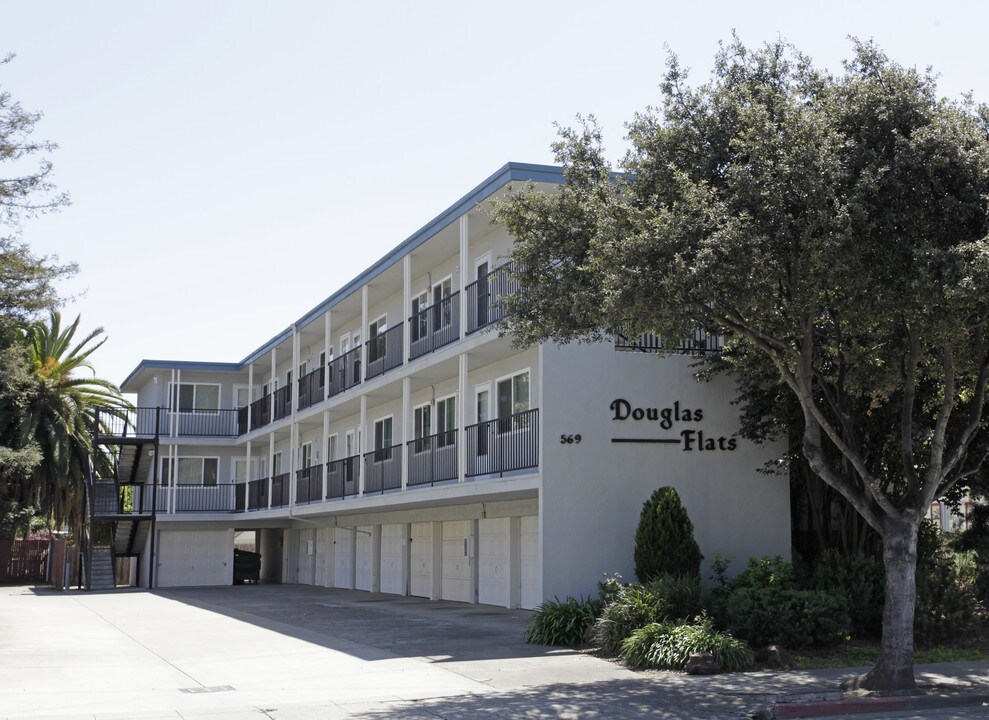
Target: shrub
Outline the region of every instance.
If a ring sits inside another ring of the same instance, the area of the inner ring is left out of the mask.
[[[530,619],[523,637],[527,643],[536,644],[573,647],[584,643],[587,630],[592,626],[600,608],[600,603],[593,600],[576,599],[569,597],[563,602],[556,598],[552,601],[546,601],[539,605],[534,614]]]
[[[660,617],[667,620],[678,620],[694,617],[700,613],[702,609],[700,598],[700,582],[697,578],[678,577],[667,574],[662,574],[645,585],[646,590],[658,600]]]
[[[834,644],[847,637],[850,625],[846,602],[843,596],[826,592],[767,587],[762,588],[742,587],[731,593],[728,604],[729,629],[734,636],[743,638],[755,647],[776,643],[792,648]]]
[[[699,579],[702,556],[693,535],[693,526],[675,489],[671,487],[663,487],[656,490],[643,505],[635,537],[634,559],[636,575],[642,583],[646,583],[664,573]]]
[[[726,629],[728,624],[727,613],[727,607],[728,599],[733,588],[733,580],[728,578],[727,573],[733,558],[722,556],[716,553],[711,563],[711,587],[703,599],[704,610],[718,629]]]
[[[929,646],[978,635],[984,620],[984,608],[977,598],[975,583],[967,582],[959,572],[959,558],[950,551],[944,538],[934,524],[926,520],[921,526],[918,538],[918,560],[916,572],[916,602],[914,624],[915,639],[918,645]]]
[[[708,617],[700,616],[691,624],[653,623],[637,630],[622,643],[621,654],[624,661],[632,668],[646,668],[684,670],[690,655],[696,652],[710,652],[725,671],[740,671],[749,666],[753,658],[752,652],[744,643],[728,634],[716,631]]]
[[[614,655],[620,652],[622,643],[633,631],[646,625],[664,619],[664,605],[644,587],[636,583],[621,588],[613,602],[605,606],[594,627],[593,642],[606,652]]]
[[[852,634],[858,637],[870,636],[877,637],[881,634],[883,608],[885,596],[885,582],[882,558],[857,553],[845,556],[832,548],[819,555],[811,571],[810,588],[842,595],[845,599],[848,607]]]
[[[624,585],[622,582],[622,576],[615,572],[611,577],[604,573],[602,579],[598,581],[597,586],[598,594],[601,601],[605,606],[617,599]]]
[[[767,556],[749,558],[747,568],[734,579],[731,586],[733,591],[745,588],[758,589],[774,588],[779,589],[797,589],[796,575],[792,564],[778,555],[773,557]]]

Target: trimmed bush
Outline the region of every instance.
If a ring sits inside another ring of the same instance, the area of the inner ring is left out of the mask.
[[[699,579],[702,556],[693,534],[693,525],[675,489],[671,487],[663,487],[656,490],[644,504],[640,516],[640,520],[636,531],[634,557],[636,574],[641,583],[647,583],[663,574]]]
[[[846,600],[842,596],[826,592],[767,587],[762,588],[744,587],[732,592],[728,602],[728,618],[730,632],[755,647],[776,643],[792,648],[834,645],[848,636],[850,624]]]
[[[584,643],[587,630],[593,625],[600,608],[600,603],[594,600],[575,599],[569,596],[564,602],[556,598],[552,601],[546,601],[539,605],[534,614],[530,619],[523,637],[527,643],[535,644],[573,647]]]
[[[632,668],[650,668],[683,671],[691,654],[697,652],[710,652],[725,671],[740,671],[752,664],[753,654],[745,643],[734,638],[729,634],[716,631],[708,617],[700,616],[691,624],[653,623],[637,630],[622,643],[621,654],[624,661]]]
[[[665,619],[664,604],[639,583],[621,587],[614,601],[605,606],[594,626],[593,641],[607,653],[616,655],[620,652],[622,642],[637,629],[651,623]]]

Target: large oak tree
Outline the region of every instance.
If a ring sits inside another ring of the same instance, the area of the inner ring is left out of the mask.
[[[895,64],[871,43],[857,43],[841,74],[827,73],[782,40],[751,51],[736,40],[719,51],[710,81],[692,87],[675,58],[670,61],[659,108],[641,112],[628,125],[631,150],[617,169],[606,161],[599,132],[592,122],[563,132],[555,148],[567,182],[552,194],[517,188],[495,211],[517,241],[512,253],[523,289],[509,301],[508,327],[520,343],[585,340],[651,332],[668,339],[689,337],[697,327],[722,333],[762,356],[799,405],[803,453],[815,473],[842,495],[882,537],[887,587],[880,657],[861,685],[885,689],[913,687],[913,626],[918,528],[932,500],[979,472],[986,455],[983,416],[989,372],[989,239],[989,111],[966,101],[939,100],[934,76]]]

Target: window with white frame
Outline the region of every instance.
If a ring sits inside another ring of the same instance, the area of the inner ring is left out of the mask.
[[[452,322],[452,304],[448,299],[452,294],[452,275],[442,280],[433,287],[433,303],[435,310],[434,324],[437,329],[449,326]]]
[[[416,407],[413,412],[414,444],[413,448],[416,453],[427,451],[431,449],[432,419],[432,407],[429,403]]]
[[[415,342],[427,336],[428,332],[428,315],[427,311],[429,294],[425,290],[412,298],[412,321],[410,331],[410,338],[411,342]]]
[[[215,457],[178,457],[176,463],[173,474],[170,458],[162,458],[161,476],[163,485],[169,485],[174,481],[175,485],[186,486],[216,486],[218,482],[218,467],[219,459]]]
[[[177,383],[171,385],[171,410],[186,413],[216,413],[219,409],[220,385],[207,383]]]
[[[392,415],[378,420],[374,424],[374,460],[379,461],[390,460],[392,456],[393,426],[393,420]]]
[[[519,416],[529,410],[529,371],[527,370],[509,377],[499,380],[496,387],[496,395],[498,426],[500,432],[527,427],[528,419],[525,415]]]
[[[387,331],[387,316],[383,315],[369,324],[368,343],[368,362],[371,363],[384,357],[386,349],[384,333]]]
[[[444,447],[455,444],[456,440],[456,400],[455,396],[450,396],[436,401],[436,419],[437,447]]]

